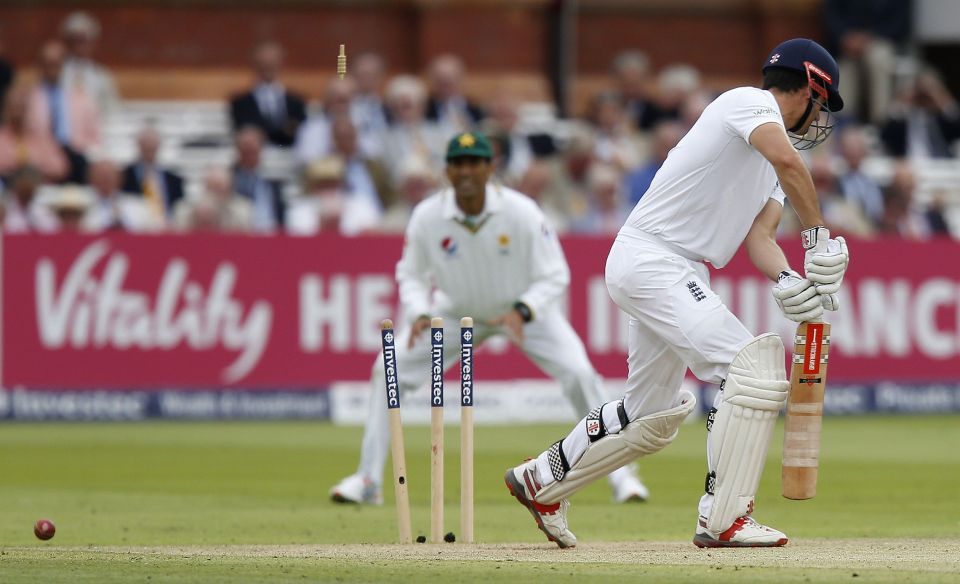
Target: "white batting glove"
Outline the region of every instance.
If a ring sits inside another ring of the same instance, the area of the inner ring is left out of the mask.
[[[821,301],[824,310],[837,311],[840,305],[838,293],[830,293],[828,294],[821,294]]]
[[[842,236],[835,239],[830,239],[828,229],[821,227],[816,227],[805,231],[801,235],[803,244],[806,249],[804,266],[806,277],[815,284],[817,290],[821,295],[835,294],[839,289],[849,262],[849,254],[845,240]]]
[[[777,284],[772,288],[773,296],[786,318],[798,322],[813,320],[821,317],[823,313],[822,299],[811,281],[792,270],[780,272]]]

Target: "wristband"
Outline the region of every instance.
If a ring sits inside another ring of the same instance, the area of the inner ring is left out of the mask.
[[[806,230],[801,231],[801,239],[802,247],[807,250],[815,247],[817,243],[819,230],[826,230],[825,226],[819,225]]]
[[[522,319],[526,324],[533,320],[533,314],[530,308],[520,300],[513,305],[513,309],[520,314]]]

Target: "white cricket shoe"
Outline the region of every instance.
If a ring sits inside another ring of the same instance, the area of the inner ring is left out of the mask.
[[[639,502],[645,502],[650,496],[649,489],[643,484],[631,467],[629,474],[625,474],[617,479],[616,482],[611,485],[612,489],[613,499],[615,503]]]
[[[383,505],[383,498],[381,490],[373,481],[359,474],[354,474],[345,478],[330,489],[330,496],[333,501],[339,503],[344,503],[378,505]]]
[[[732,526],[722,533],[716,534],[706,529],[706,518],[700,516],[693,543],[698,547],[704,548],[733,547],[777,547],[786,545],[788,539],[785,534],[777,530],[758,523],[749,515],[745,515],[735,520]]]
[[[535,495],[541,488],[539,483],[536,479],[536,460],[529,460],[520,466],[507,470],[504,480],[511,494],[532,514],[540,529],[550,541],[554,542],[561,548],[575,547],[577,540],[573,533],[569,531],[567,524],[567,514],[570,503],[567,499],[562,499],[559,503],[551,504],[540,504],[535,499]]]

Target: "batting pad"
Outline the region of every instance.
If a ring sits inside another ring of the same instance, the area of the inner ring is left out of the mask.
[[[683,389],[678,396],[678,405],[667,410],[649,415],[628,423],[621,431],[615,434],[609,434],[590,444],[578,462],[567,471],[561,480],[555,481],[537,492],[536,499],[537,503],[551,504],[569,496],[596,479],[603,477],[642,456],[652,454],[664,448],[675,439],[681,423],[695,408],[696,400],[693,394]]]
[[[708,453],[716,478],[713,488],[714,499],[706,528],[715,533],[721,533],[728,529],[736,519],[751,512],[774,426],[779,412],[787,398],[789,387],[785,374],[785,351],[779,336],[769,333],[755,338],[737,354],[731,363],[722,398],[708,437]]]

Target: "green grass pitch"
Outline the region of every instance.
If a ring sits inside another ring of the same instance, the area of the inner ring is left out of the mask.
[[[339,506],[328,501],[328,487],[356,468],[361,430],[316,422],[174,422],[57,424],[0,423],[0,582],[424,582],[522,581],[579,582],[591,576],[673,582],[960,582],[960,416],[826,418],[818,497],[806,502],[787,501],[779,496],[780,426],[773,439],[754,516],[787,532],[792,543],[778,550],[698,550],[690,543],[705,469],[703,423],[685,424],[677,441],[663,452],[641,460],[641,473],[653,493],[649,503],[615,506],[603,481],[575,496],[569,521],[581,544],[574,550],[559,550],[545,540],[526,511],[509,496],[501,481],[504,470],[543,448],[567,431],[567,426],[478,427],[476,431],[476,545],[453,544],[398,546],[392,487],[382,507]],[[429,533],[429,428],[409,427],[405,432],[415,535]],[[446,436],[446,531],[459,532],[459,430],[448,425]],[[32,525],[39,518],[51,518],[58,528],[55,538],[45,543],[33,538]]]

